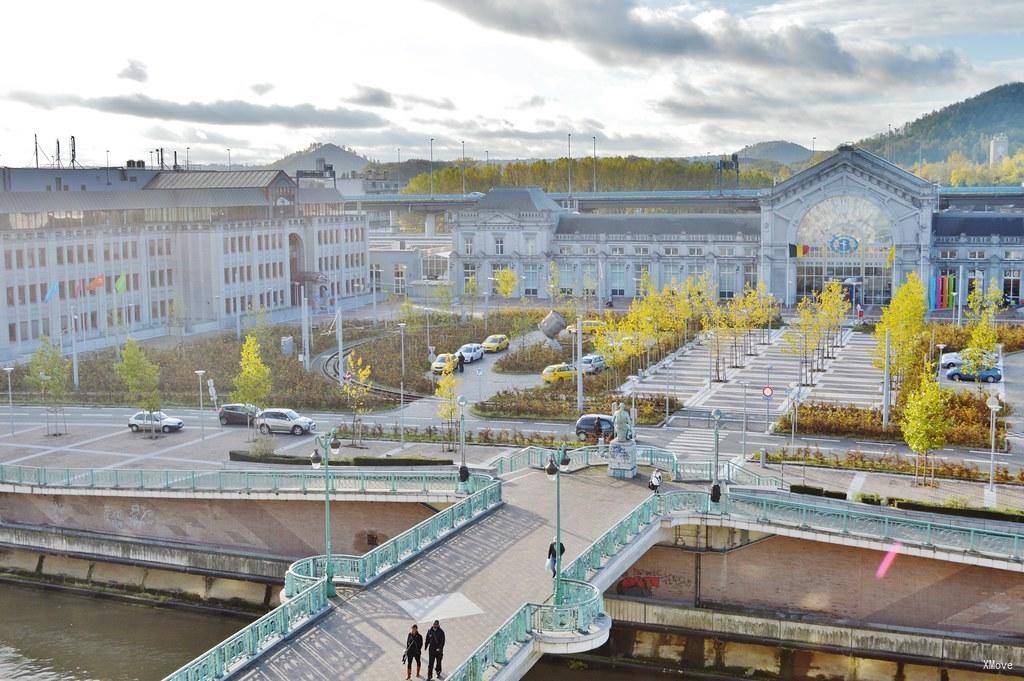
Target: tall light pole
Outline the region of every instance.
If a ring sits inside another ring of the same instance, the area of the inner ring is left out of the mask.
[[[720,422],[723,414],[719,408],[716,408],[712,411],[711,416],[714,422],[714,469],[712,479],[713,485],[719,485],[719,442]]]
[[[467,402],[465,396],[459,395],[457,402],[459,409],[459,417],[460,421],[459,436],[460,456],[461,462],[458,474],[459,483],[457,493],[469,494],[469,484],[468,486],[469,473],[465,457],[465,417],[464,412]]]
[[[313,469],[318,470],[322,462],[324,469],[325,520],[325,567],[326,589],[328,597],[336,596],[336,590],[333,580],[334,574],[331,556],[330,499],[331,483],[329,461],[331,455],[337,456],[340,451],[341,443],[337,436],[336,428],[317,439],[319,447],[315,448],[310,458]],[[321,455],[321,448],[326,454]]]
[[[342,310],[339,302],[336,311],[336,340],[338,356],[338,379],[339,387],[343,387],[345,371],[343,349],[343,325]]]
[[[596,135],[592,136],[593,144],[593,166],[592,171],[593,175],[592,182],[592,190],[595,194],[597,191],[597,164],[596,141]]]
[[[226,152],[227,150],[228,167],[228,171],[232,170],[231,169],[231,149],[227,147]]]
[[[199,400],[199,417],[201,428],[201,439],[205,441],[205,423],[203,405],[203,389],[202,378],[205,373],[205,370],[199,369],[194,372],[197,376],[198,380]]]
[[[560,462],[556,464],[554,457],[550,458],[545,470],[549,480],[555,482],[556,488],[556,509],[555,558],[555,580],[553,597],[555,605],[562,605],[562,572],[561,567],[562,561],[560,515],[560,475],[563,469],[567,468],[570,462],[565,450],[564,443],[560,449]]]
[[[800,399],[800,393],[801,387],[799,381],[793,388],[791,395],[792,408],[791,431],[791,447],[795,445],[795,435],[797,427],[798,411]]]
[[[568,161],[567,165],[568,173],[568,198],[571,199],[572,195],[572,175],[571,170],[572,166],[571,145],[571,133],[567,133],[567,139]]]
[[[71,332],[72,346],[72,375],[74,388],[78,390],[80,386],[79,377],[79,367],[77,349],[77,339],[78,317],[75,311],[75,304],[71,305],[71,320],[72,328]]]
[[[941,376],[941,362],[942,352],[947,345],[939,342],[936,346],[938,350],[938,359],[936,363],[937,367],[937,372],[936,377],[937,381]]]
[[[584,409],[583,382],[582,361],[582,334],[583,336],[582,318],[578,314],[576,324],[575,344],[576,352],[576,366],[577,398],[577,411],[582,416]]]
[[[742,457],[744,461],[746,460],[747,448],[747,393],[748,381],[739,381],[743,389],[743,420],[742,425],[743,429],[742,444]]]
[[[15,367],[4,367],[3,369],[6,374],[8,391],[9,413],[11,435],[14,435],[14,418],[12,392],[12,384],[11,377]]]
[[[186,171],[188,171],[190,166],[190,146],[186,146],[186,157],[185,161],[186,161],[185,165]]]
[[[771,417],[770,419],[771,393],[769,390],[769,395],[765,397],[766,411],[766,427],[765,432],[767,435],[770,431]],[[766,387],[771,387],[771,380],[770,380],[772,365],[767,365],[767,372]]]
[[[400,409],[399,416],[400,444],[404,447],[405,440],[404,425],[404,390],[405,368],[404,338],[406,323],[401,321],[398,325],[400,332],[401,371],[400,390]]]
[[[434,139],[432,136],[429,140],[429,145],[430,149],[429,154],[429,184],[430,196],[433,196],[434,192],[433,173],[433,145]]]
[[[989,397],[986,403],[990,410],[990,430],[991,444],[990,457],[989,478],[988,491],[995,491],[994,481],[995,471],[995,447],[996,425],[996,415],[1001,406],[1000,402],[997,396],[993,393]]]
[[[401,183],[401,151],[400,147],[396,148],[397,155],[396,177],[399,184]]]
[[[461,166],[462,184],[462,194],[465,195],[466,193],[466,170],[465,147],[465,141],[461,141],[462,151],[462,162]]]

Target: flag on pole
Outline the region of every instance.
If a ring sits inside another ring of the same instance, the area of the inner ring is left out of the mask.
[[[43,303],[48,303],[57,295],[59,290],[59,286],[58,282],[54,281],[49,287],[43,299]]]
[[[886,268],[892,268],[896,255],[896,248],[894,244],[890,249],[887,257],[886,264]]]
[[[121,293],[126,292],[126,277],[123,273],[116,279],[114,288],[116,292]]]
[[[805,244],[789,244],[789,258],[799,258],[806,257],[810,252],[810,246]]]
[[[86,290],[89,292],[94,292],[103,286],[105,282],[105,275],[100,274],[95,277],[89,281],[89,282],[86,286]]]

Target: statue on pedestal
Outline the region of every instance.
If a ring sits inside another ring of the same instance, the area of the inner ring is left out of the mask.
[[[625,403],[618,403],[613,413],[613,422],[616,442],[624,442],[634,439],[633,427],[631,418],[627,409]]]

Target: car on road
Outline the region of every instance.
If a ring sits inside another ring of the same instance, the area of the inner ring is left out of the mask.
[[[966,360],[959,352],[951,352],[949,353],[943,353],[940,357],[939,364],[942,369],[949,369],[962,366]],[[990,353],[985,355],[982,361],[987,364],[991,365],[995,365],[997,361],[996,355]]]
[[[581,324],[582,334],[585,336],[590,335],[605,328],[605,323],[600,320],[582,320]],[[572,324],[567,327],[566,330],[569,334],[576,334],[576,325]]]
[[[581,368],[584,374],[595,374],[599,373],[607,368],[605,360],[603,356],[599,354],[592,353],[583,356],[580,361]]]
[[[574,366],[568,363],[563,363],[548,365],[541,373],[541,377],[544,382],[554,384],[564,380],[570,380],[575,378],[576,372]]]
[[[1002,380],[1002,375],[1000,371],[997,367],[992,367],[981,370],[978,374],[969,373],[962,366],[956,367],[949,370],[946,375],[950,380],[957,381],[980,381],[990,383],[998,382]]]
[[[453,371],[457,365],[457,357],[452,353],[442,353],[437,355],[431,366],[432,373],[436,374],[440,374]]]
[[[602,439],[609,441],[614,435],[614,424],[611,416],[604,414],[585,414],[578,419],[575,425],[575,431],[577,439],[581,441],[596,441],[595,423],[600,421]]]
[[[261,433],[267,434],[275,432],[286,432],[296,435],[310,433],[316,430],[316,424],[312,419],[305,417],[290,409],[271,408],[261,411],[256,420]]]
[[[147,430],[152,431],[159,430],[165,433],[181,430],[184,426],[182,419],[170,417],[161,411],[152,412],[140,411],[130,417],[128,423],[129,429],[133,432],[138,432],[141,430]]]
[[[230,403],[222,405],[218,411],[219,422],[223,425],[251,425],[259,414],[259,410],[256,406],[251,404]]]
[[[509,348],[509,339],[507,335],[501,334],[492,334],[485,339],[481,345],[484,348],[485,352],[497,352]]]
[[[465,363],[471,363],[478,360],[483,359],[485,351],[482,344],[478,343],[468,343],[463,345],[462,345],[456,353],[456,360],[458,354],[462,354]]]

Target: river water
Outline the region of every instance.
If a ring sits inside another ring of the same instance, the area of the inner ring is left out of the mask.
[[[246,620],[234,617],[141,605],[51,590],[0,583],[0,679],[7,681],[145,681],[158,680],[245,626]]]

